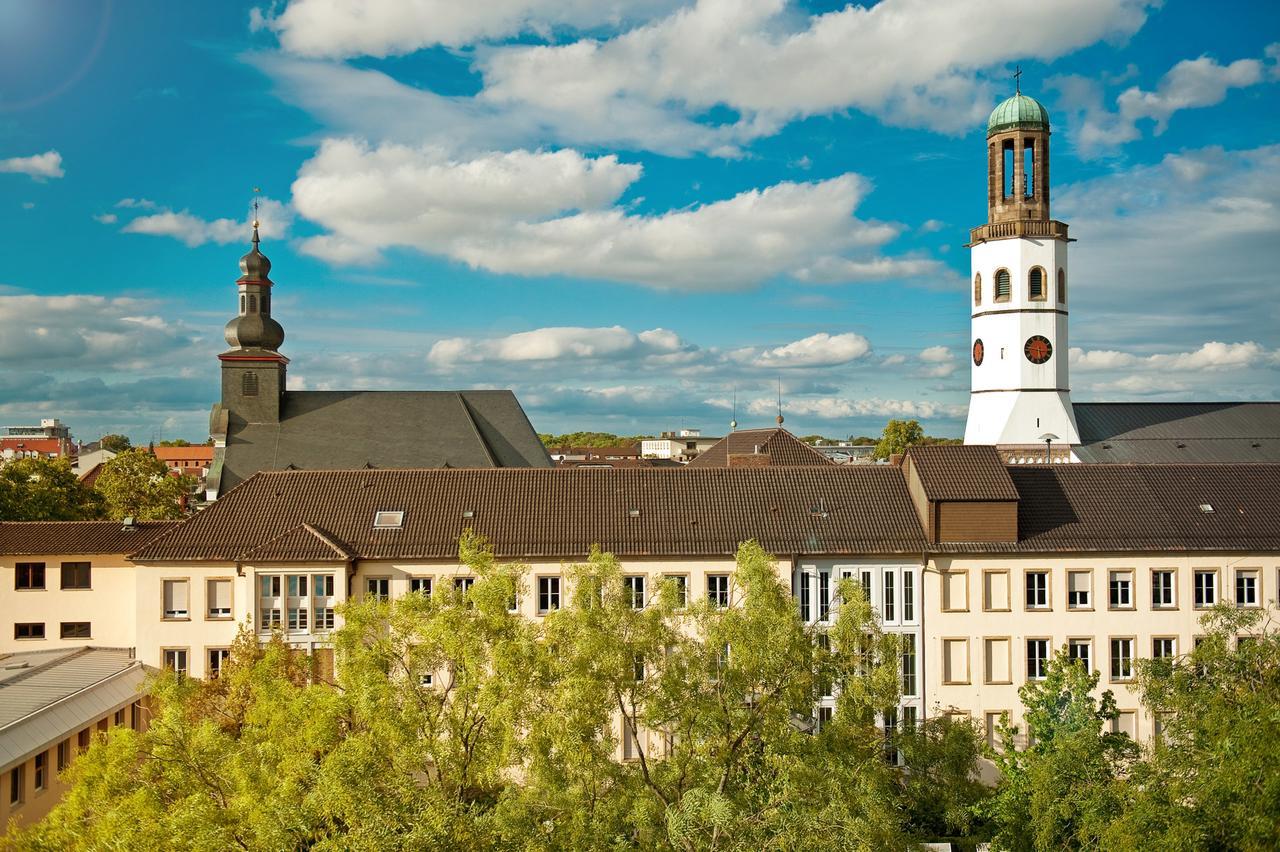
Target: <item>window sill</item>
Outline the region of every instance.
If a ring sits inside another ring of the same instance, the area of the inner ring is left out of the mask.
[[[50,590],[44,587],[22,588],[15,587],[15,592],[41,592],[48,591]]]
[[[1012,680],[984,680],[983,685],[991,686],[1002,685],[1010,685],[1014,684]]]
[[[162,616],[162,622],[190,622],[191,618],[188,616]]]
[[[44,641],[47,637],[15,637],[14,641],[19,642],[25,642]]]
[[[205,621],[222,622],[226,622],[235,621],[234,616],[228,616],[206,616]]]
[[[63,587],[58,590],[63,591],[93,591],[92,587]]]
[[[1107,611],[1112,612],[1130,612],[1135,611],[1135,607],[1131,605],[1126,606],[1108,606]]]
[[[1069,605],[1068,610],[1070,612],[1094,612],[1095,608],[1091,606],[1082,606],[1070,607]]]

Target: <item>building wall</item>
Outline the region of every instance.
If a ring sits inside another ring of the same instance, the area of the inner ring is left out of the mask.
[[[80,726],[49,742],[39,751],[23,760],[0,767],[0,827],[7,826],[12,817],[18,826],[30,825],[40,820],[59,802],[69,786],[62,775],[59,764],[59,743],[65,743],[68,767],[83,752],[82,745],[97,736],[109,735],[112,728],[123,725],[138,730],[146,730],[148,712],[141,701],[131,701],[123,703],[86,725]],[[36,757],[42,754],[45,760],[45,780],[43,786],[37,787]],[[15,785],[18,790],[18,803],[14,803]],[[19,777],[15,779],[15,768]]]
[[[67,555],[46,554],[31,556],[0,556],[0,654],[42,648],[75,647],[89,645],[112,647],[133,647],[137,641],[134,602],[135,568],[122,554],[100,555]],[[61,567],[64,562],[89,562],[91,587],[87,589],[61,589]],[[16,566],[20,563],[43,563],[45,567],[45,587],[40,590],[16,589]],[[44,623],[45,640],[15,639],[15,623]],[[62,622],[90,622],[91,636],[60,639]]]
[[[936,520],[938,530],[937,541],[1017,541],[1017,503],[1013,501],[1001,502],[967,502],[941,501],[935,504]]]
[[[1112,677],[1110,639],[1131,639],[1134,659],[1151,658],[1154,638],[1173,638],[1175,654],[1189,653],[1200,630],[1199,620],[1206,610],[1194,606],[1193,587],[1196,570],[1217,572],[1217,600],[1234,602],[1236,574],[1253,570],[1257,574],[1259,607],[1274,606],[1280,563],[1278,555],[1165,555],[1152,553],[1078,556],[995,555],[933,558],[924,579],[926,604],[925,679],[928,702],[943,711],[959,711],[985,723],[1004,710],[1025,731],[1017,689],[1028,681],[1028,639],[1046,639],[1051,654],[1073,639],[1090,643],[1090,668],[1101,672],[1099,690],[1113,690],[1124,717],[1121,724],[1140,740],[1152,736],[1154,720],[1141,706],[1132,679]],[[1132,572],[1131,607],[1110,607],[1109,584],[1112,571]],[[1174,604],[1164,609],[1153,606],[1153,570],[1174,572]],[[1034,609],[1027,606],[1027,572],[1047,572],[1047,607]],[[1077,573],[1088,581],[1089,606],[1076,608],[1068,607],[1069,577]]]
[[[158,668],[165,665],[165,649],[187,650],[187,674],[202,678],[207,675],[208,649],[227,648],[232,644],[240,624],[254,615],[254,606],[249,576],[238,576],[235,566],[229,563],[184,563],[174,566],[139,565],[131,603],[136,616],[135,630],[137,657],[146,665]],[[229,580],[232,592],[232,616],[214,616],[209,613],[209,580]],[[187,616],[165,617],[165,580],[187,582]]]

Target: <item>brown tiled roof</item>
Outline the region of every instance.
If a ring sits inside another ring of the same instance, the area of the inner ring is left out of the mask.
[[[898,468],[830,465],[825,467],[746,469],[516,469],[285,471],[258,473],[181,527],[134,554],[142,562],[209,559],[236,560],[306,522],[318,528],[358,558],[455,558],[460,533],[469,526],[486,535],[503,558],[581,556],[595,543],[619,555],[696,556],[733,554],[740,542],[755,537],[774,553],[920,553],[926,543]],[[372,529],[374,515],[379,510],[404,511],[402,529]],[[269,547],[257,555],[286,558],[284,548]]]
[[[731,433],[701,453],[687,465],[691,468],[718,467],[729,467],[729,455],[752,454],[758,451],[769,456],[769,467],[788,466],[833,466],[832,461],[782,428],[741,430]]]
[[[927,499],[934,501],[970,501],[993,502],[1018,500],[1019,495],[995,447],[980,445],[929,445],[909,448],[907,455],[918,471]]]
[[[941,546],[945,550],[1048,552],[1211,551],[1280,553],[1280,465],[1110,465],[1064,464],[1049,466],[1011,466],[1007,469],[1021,497],[1018,514],[1019,542]],[[1201,505],[1212,507],[1212,512],[1201,511]]]
[[[302,523],[258,546],[246,552],[242,557],[247,561],[269,562],[316,561],[347,561],[355,556],[348,549],[333,539],[330,535],[310,524]]]
[[[176,461],[212,462],[215,447],[207,445],[195,445],[186,447],[173,447],[155,446],[151,451],[157,458],[166,461]]]
[[[86,555],[131,553],[161,535],[180,526],[180,521],[141,521],[130,529],[118,521],[42,521],[38,522],[0,522],[0,555]]]

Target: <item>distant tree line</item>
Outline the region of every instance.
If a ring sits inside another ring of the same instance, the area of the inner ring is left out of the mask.
[[[549,448],[556,447],[624,447],[637,446],[641,441],[652,437],[648,435],[622,436],[606,432],[586,431],[557,434],[539,433],[539,437],[544,445]]]
[[[1140,662],[1138,685],[1148,707],[1165,715],[1160,742],[1144,748],[1110,729],[1117,710],[1109,692],[1096,697],[1097,676],[1060,652],[1050,663],[1048,677],[1022,688],[1032,746],[1013,749],[1018,732],[1006,723],[992,749],[974,721],[940,714],[885,737],[876,716],[898,704],[899,648],[852,580],[842,583],[832,625],[821,631],[803,622],[771,556],[751,542],[739,549],[732,607],[685,601],[682,589],[668,579],[645,608],[635,609],[617,559],[601,551],[569,570],[565,606],[538,622],[509,611],[512,595],[528,592],[526,566],[498,563],[482,538],[464,535],[459,556],[477,582],[465,593],[445,583],[433,594],[347,604],[333,640],[338,663],[335,686],[313,677],[309,661],[278,636],[262,646],[246,624],[219,679],[203,682],[161,674],[149,683],[154,716],[146,733],[116,728],[70,765],[70,792],[45,820],[8,838],[12,849],[659,849],[663,850],[910,849],[920,842],[950,839],[965,850],[984,840],[1006,850],[1275,849],[1280,841],[1280,641],[1255,612],[1220,609],[1204,617],[1204,640],[1183,659]],[[995,787],[978,781],[979,760],[992,759],[1003,774]],[[829,719],[813,707],[834,692]]]
[[[54,521],[134,518],[138,520],[172,519],[183,517],[185,500],[198,483],[189,475],[174,476],[166,464],[145,448],[121,450],[105,463],[92,486],[80,481],[67,459],[29,458],[14,459],[0,466],[0,520],[19,521]]]

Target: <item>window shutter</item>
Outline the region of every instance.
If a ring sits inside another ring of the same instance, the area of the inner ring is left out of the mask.
[[[166,612],[186,611],[187,607],[187,581],[182,580],[165,581],[164,594],[164,607]]]
[[[231,607],[231,582],[228,580],[212,580],[210,583],[210,610],[229,610]]]

